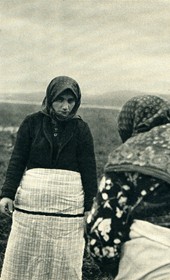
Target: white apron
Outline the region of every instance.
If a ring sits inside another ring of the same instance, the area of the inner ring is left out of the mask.
[[[115,280],[170,280],[170,229],[152,224],[151,223],[139,220],[135,220],[132,225],[130,231],[130,236],[131,240],[126,242],[122,247],[122,251],[118,274]]]
[[[72,171],[51,169],[37,169],[30,169],[26,172],[17,191],[14,204],[17,210],[13,214],[13,223],[6,250],[2,272],[0,280],[78,280],[82,279],[82,265],[84,249],[84,219],[83,215],[84,209],[84,196],[80,174]]]

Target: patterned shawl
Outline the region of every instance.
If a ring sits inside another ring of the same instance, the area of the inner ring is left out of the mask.
[[[46,95],[43,101],[42,106],[42,111],[43,113],[52,117],[52,119],[56,119],[61,121],[65,121],[73,118],[75,115],[80,105],[81,101],[81,93],[80,88],[77,82],[71,78],[66,76],[60,76],[55,78],[49,83],[49,84],[46,91]],[[68,117],[63,119],[58,115],[55,112],[52,106],[52,104],[61,93],[67,89],[70,89],[76,98],[76,103],[74,107]]]
[[[150,95],[144,95],[146,96],[135,97],[128,101],[123,107],[118,119],[118,127],[120,135],[124,143],[121,145],[109,155],[108,161],[105,167],[105,172],[122,171],[135,171],[161,179],[165,180],[166,182],[170,183],[170,106],[167,101],[159,97]]]

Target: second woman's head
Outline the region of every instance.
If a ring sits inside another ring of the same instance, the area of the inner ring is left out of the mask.
[[[132,136],[134,136],[139,133],[148,131],[154,127],[168,123],[170,123],[170,105],[168,101],[158,96],[150,95],[145,95],[141,96],[134,97],[127,101],[123,107],[119,115],[118,122],[118,127],[119,133],[123,142]]]
[[[70,119],[73,118],[77,111],[80,105],[81,99],[81,92],[79,86],[77,82],[71,78],[66,76],[60,76],[53,79],[48,86],[46,92],[46,96],[44,100],[43,101],[43,112],[49,115],[54,119],[60,120],[61,121],[65,121]]]

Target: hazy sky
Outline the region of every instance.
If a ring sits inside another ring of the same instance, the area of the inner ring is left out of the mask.
[[[96,94],[118,90],[134,90],[153,93],[170,93],[170,0],[164,0],[43,0],[0,0],[0,43],[1,62],[0,67],[0,92],[26,92],[45,91],[47,85],[52,78],[59,75],[69,75],[78,81],[83,92],[87,94]]]

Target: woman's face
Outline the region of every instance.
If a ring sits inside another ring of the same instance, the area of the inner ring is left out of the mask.
[[[76,102],[76,99],[74,95],[70,89],[66,90],[60,94],[59,95],[53,103],[52,105],[56,113],[62,116],[63,117],[67,117],[74,107]]]

